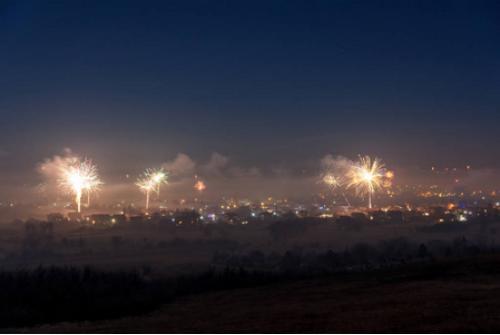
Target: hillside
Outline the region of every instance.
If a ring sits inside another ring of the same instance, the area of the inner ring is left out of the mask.
[[[21,330],[25,332],[77,332],[82,333],[131,332],[147,333],[192,332],[258,332],[455,332],[498,332],[500,328],[500,258],[496,256],[484,256],[463,261],[450,261],[428,265],[403,266],[396,269],[316,279],[310,279],[252,288],[238,289],[207,293],[181,298],[146,316],[87,323],[66,323]]]

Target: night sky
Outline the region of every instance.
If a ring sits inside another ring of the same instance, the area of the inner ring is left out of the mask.
[[[380,156],[389,164],[400,166],[464,165],[500,167],[500,130],[500,1],[147,1],[3,1],[0,6],[0,171],[33,174],[36,163],[67,148],[93,158],[106,172],[142,169],[174,158],[180,151],[197,160],[208,160],[212,152],[220,152],[243,166],[269,167],[283,165],[299,169],[329,153],[354,157],[360,153]]]

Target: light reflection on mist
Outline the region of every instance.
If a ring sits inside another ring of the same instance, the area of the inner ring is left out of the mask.
[[[315,194],[328,191],[323,184],[318,182],[325,170],[332,171],[343,174],[353,161],[349,157],[326,155],[320,159],[311,168],[306,170],[283,166],[273,166],[272,161],[268,166],[262,167],[251,166],[247,167],[241,166],[225,155],[214,152],[206,161],[197,161],[186,153],[180,153],[171,160],[160,165],[169,173],[169,183],[162,192],[162,200],[170,202],[183,198],[189,199],[201,196],[193,186],[199,177],[207,186],[202,195],[205,201],[214,201],[224,197],[234,197],[255,200],[270,196],[309,201]],[[492,191],[500,188],[499,171],[493,168],[477,168],[464,166],[455,170],[440,168],[430,169],[404,168],[394,167],[396,176],[393,187],[400,188],[407,186],[413,188],[435,186],[458,192],[471,192],[477,189]],[[57,190],[57,171],[61,165],[69,162],[75,154],[67,148],[63,153],[44,160],[36,166],[32,173],[40,178],[38,184],[18,183],[19,179],[5,179],[0,194],[2,201],[33,202],[49,202],[66,200]],[[105,185],[95,202],[103,204],[113,204],[119,202],[140,202],[143,197],[134,184],[138,172],[132,172],[117,176],[100,169]]]

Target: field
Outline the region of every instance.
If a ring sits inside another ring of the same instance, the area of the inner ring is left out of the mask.
[[[64,332],[93,333],[117,332],[162,333],[177,332],[214,333],[229,332],[388,332],[500,332],[500,255],[484,255],[460,260],[435,261],[429,264],[403,265],[388,269],[329,276],[323,278],[291,280],[255,287],[209,292],[182,297],[147,315],[104,321],[53,324],[33,328],[15,329],[10,331],[56,333]]]

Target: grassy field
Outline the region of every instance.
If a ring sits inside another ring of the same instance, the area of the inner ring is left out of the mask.
[[[395,268],[361,273],[333,276],[317,279],[305,279],[254,287],[211,292],[181,297],[148,315],[104,321],[72,323],[62,323],[31,328],[9,330],[9,331],[55,333],[63,332],[94,333],[117,332],[160,333],[179,332],[209,333],[232,332],[401,332],[500,332],[500,255],[495,255],[457,260],[440,261],[432,264],[408,265]]]

